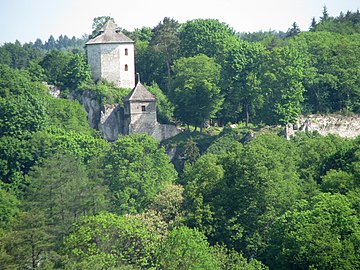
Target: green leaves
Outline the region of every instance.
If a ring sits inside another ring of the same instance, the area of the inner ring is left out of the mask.
[[[265,101],[265,113],[273,116],[272,122],[284,124],[293,123],[297,120],[301,110],[301,103],[303,100],[304,87],[302,81],[306,64],[302,59],[301,53],[296,49],[289,47],[283,47],[281,48],[274,48],[270,53],[266,62],[264,77],[262,84],[263,90],[268,97]]]
[[[24,71],[14,70],[4,65],[0,65],[0,136],[10,135],[16,137],[27,137],[32,133],[41,129],[47,123],[46,106],[46,95],[45,87],[39,83],[35,83],[31,81],[28,74]]]
[[[345,196],[336,194],[332,195],[325,193],[315,197],[308,202],[304,201],[298,203],[294,210],[286,213],[277,221],[272,230],[273,237],[269,249],[270,251],[268,261],[271,266],[277,269],[303,269],[311,266],[317,269],[355,269],[359,267],[359,257],[358,250],[360,246],[360,225],[358,217],[354,215],[354,212]]]
[[[205,237],[202,233],[195,229],[194,230],[186,227],[178,227],[180,228],[173,229],[167,237],[160,249],[159,262],[159,269],[179,270],[212,269],[220,269],[218,263],[212,254],[212,251]]]
[[[109,186],[113,194],[114,211],[122,213],[135,213],[143,211],[158,192],[176,179],[176,172],[165,153],[163,148],[158,148],[158,142],[144,134],[135,134],[124,137],[120,137],[111,147],[105,155],[103,160],[104,180]]]
[[[147,268],[153,266],[154,261],[152,260],[158,246],[158,239],[156,235],[147,230],[146,226],[143,225],[139,219],[133,216],[118,216],[114,214],[104,212],[98,215],[84,218],[75,226],[72,233],[66,238],[65,243],[66,249],[70,252],[71,256],[76,258],[79,261],[85,261],[96,257],[97,264],[101,264],[103,268],[108,268],[130,265],[143,268]]]
[[[185,123],[195,125],[195,127],[202,126],[203,123],[211,117],[219,110],[223,100],[220,93],[220,89],[218,85],[220,78],[220,71],[221,67],[215,63],[215,60],[204,55],[198,55],[198,56],[187,58],[182,58],[176,61],[174,65],[174,71],[176,75],[174,83],[174,87],[169,96],[175,107],[174,114],[176,118]]]

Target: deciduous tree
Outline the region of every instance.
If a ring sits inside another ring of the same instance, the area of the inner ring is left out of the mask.
[[[210,58],[205,55],[197,55],[197,56],[186,58],[182,58],[176,61],[174,65],[175,80],[173,88],[169,95],[170,100],[172,101],[175,107],[174,114],[176,118],[184,123],[193,125],[196,127],[202,127],[205,121],[213,117],[220,108],[223,101],[220,91],[219,83],[221,67],[217,64],[214,59]]]

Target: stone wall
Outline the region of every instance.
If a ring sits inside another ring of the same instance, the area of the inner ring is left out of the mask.
[[[354,138],[360,135],[360,115],[345,116],[336,114],[329,114],[327,115],[309,115],[300,117],[297,124],[293,126],[295,131],[310,131],[308,132],[316,131],[325,136],[329,134],[335,134],[341,136],[341,137]]]
[[[87,48],[88,62],[90,66],[92,77],[95,81],[99,80],[103,78],[119,87],[132,89],[135,85],[134,45],[129,43],[123,44],[102,44],[88,45]]]

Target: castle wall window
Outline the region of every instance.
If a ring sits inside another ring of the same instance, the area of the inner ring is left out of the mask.
[[[146,107],[147,106],[143,105],[142,104],[141,109],[144,113],[146,111]]]
[[[125,64],[125,69],[124,67],[125,71],[128,71],[128,66],[129,65]]]
[[[128,50],[129,49],[125,48],[125,55],[128,55]]]

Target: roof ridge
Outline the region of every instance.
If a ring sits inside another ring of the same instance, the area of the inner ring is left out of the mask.
[[[134,41],[128,37],[123,33],[119,30],[116,24],[113,20],[108,20],[104,25],[102,29],[100,30],[98,35],[87,42],[86,41],[86,45],[98,44],[111,43],[134,43]]]
[[[139,82],[138,82],[136,86],[133,89],[127,96],[123,98],[123,101],[155,101],[156,99],[155,95],[154,95],[148,91],[144,85]]]

